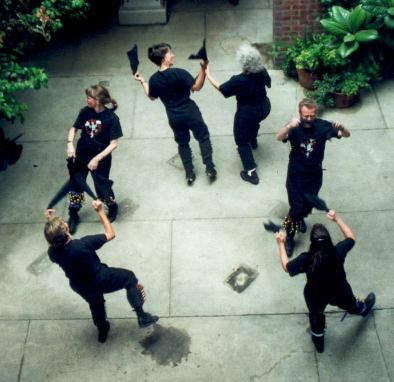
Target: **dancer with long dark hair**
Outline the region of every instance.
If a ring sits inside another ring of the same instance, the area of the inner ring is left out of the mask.
[[[364,317],[368,315],[375,303],[375,294],[370,292],[364,301],[358,300],[354,295],[351,287],[346,278],[344,264],[347,253],[352,249],[355,243],[355,236],[349,226],[331,209],[326,217],[331,221],[336,222],[345,239],[334,245],[326,227],[321,224],[315,224],[312,228],[310,236],[310,246],[308,251],[302,253],[296,258],[289,261],[285,246],[285,238],[282,232],[275,233],[282,267],[291,277],[301,273],[306,273],[307,281],[304,290],[304,297],[308,308],[311,331],[311,338],[318,352],[324,352],[325,317],[324,310],[328,304],[336,306],[351,314],[360,315]]]

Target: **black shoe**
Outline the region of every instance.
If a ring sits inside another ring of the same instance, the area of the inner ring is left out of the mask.
[[[260,184],[259,183],[259,178],[255,169],[251,171],[241,171],[240,174],[241,177],[244,181],[249,182],[254,185]]]
[[[250,145],[253,150],[256,150],[258,148],[258,144],[257,139],[253,139],[250,141]]]
[[[307,224],[306,224],[304,219],[303,218],[300,222],[300,224],[299,229],[301,233],[305,233],[307,230]]]
[[[111,223],[116,220],[116,219],[118,212],[118,204],[114,202],[108,206],[108,215],[107,213],[108,218]]]
[[[206,170],[206,174],[210,182],[214,182],[217,178],[217,172],[215,168],[213,167],[211,168],[207,168]]]
[[[191,171],[191,172],[186,174],[187,185],[189,186],[193,185],[194,181],[196,180],[196,176],[194,172],[195,171]]]
[[[159,319],[159,317],[148,313],[143,313],[143,315],[138,316],[138,324],[140,328],[144,328],[156,323]]]
[[[109,330],[110,330],[110,323],[107,321],[105,321],[105,323],[102,327],[98,327],[98,340],[101,344],[102,343],[106,342]]]
[[[363,310],[360,314],[364,317],[367,316],[375,304],[376,298],[375,294],[371,292],[371,293],[367,294],[369,295],[365,298],[364,302],[364,306],[365,305]]]
[[[288,257],[291,257],[293,255],[295,244],[294,238],[289,236],[286,236],[285,245],[286,252]]]
[[[324,351],[324,335],[320,336],[316,336],[312,334],[311,337],[312,341],[314,344],[315,348],[318,353],[323,353]]]
[[[69,209],[69,214],[68,225],[70,234],[74,234],[76,232],[78,224],[79,224],[80,220],[77,210],[73,209]]]

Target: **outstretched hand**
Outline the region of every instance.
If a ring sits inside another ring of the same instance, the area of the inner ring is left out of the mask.
[[[144,78],[137,72],[133,77],[135,80],[141,83],[145,82]]]
[[[55,209],[53,209],[49,208],[51,209],[46,209],[44,212],[44,216],[46,220],[48,220],[52,218],[55,212]]]
[[[207,69],[209,61],[208,60],[204,61],[206,60],[201,60],[200,63],[201,68],[205,70]]]
[[[337,218],[336,213],[334,210],[329,210],[329,211],[326,216],[327,216],[328,219],[332,221],[336,221]]]
[[[97,199],[92,201],[92,207],[98,212],[103,209],[103,203],[99,200]]]
[[[275,233],[275,238],[278,245],[285,242],[285,237],[282,231],[280,231]]]

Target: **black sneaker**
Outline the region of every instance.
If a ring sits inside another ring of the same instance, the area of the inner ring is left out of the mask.
[[[371,292],[371,293],[367,294],[369,295],[365,298],[364,302],[364,306],[365,305],[363,310],[360,314],[364,317],[368,315],[375,304],[376,298],[375,294]]]
[[[244,181],[249,182],[254,185],[260,184],[259,183],[259,178],[255,169],[251,171],[241,171],[240,174],[241,177]]]
[[[69,210],[69,214],[68,225],[70,234],[74,234],[76,232],[78,224],[79,224],[80,220],[77,210],[71,209]]]
[[[210,182],[214,182],[217,178],[217,173],[216,169],[212,167],[213,168],[207,168],[206,170],[206,174]]]
[[[110,330],[110,323],[107,321],[105,321],[105,323],[102,327],[98,327],[98,340],[101,344],[102,343],[106,342],[109,330]]]
[[[286,252],[288,257],[291,257],[293,255],[295,244],[294,238],[289,236],[286,236],[285,245]]]
[[[187,185],[189,186],[193,185],[194,181],[196,180],[196,176],[194,172],[195,171],[191,171],[191,172],[186,174]]]
[[[116,219],[118,212],[118,204],[114,202],[108,206],[108,215],[107,213],[108,218],[111,223],[116,220]]]
[[[300,224],[299,229],[301,233],[305,233],[307,230],[307,225],[304,219],[303,218],[300,222]]]
[[[140,328],[144,328],[156,323],[159,319],[159,317],[148,313],[143,313],[143,315],[139,316],[138,317],[138,324]]]
[[[318,336],[316,336],[312,334],[311,337],[312,341],[314,344],[315,348],[318,353],[323,353],[324,351],[324,335]]]

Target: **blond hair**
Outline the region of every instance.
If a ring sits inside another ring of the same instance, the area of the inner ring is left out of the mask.
[[[304,107],[308,108],[309,109],[316,109],[317,111],[317,102],[310,98],[303,98],[299,103],[299,111],[301,111],[301,108]]]
[[[63,219],[59,217],[52,217],[45,225],[44,231],[44,235],[47,241],[50,245],[54,247],[58,247],[62,246],[67,242],[68,236],[68,232],[67,227]]]
[[[103,86],[98,84],[99,85],[93,85],[85,89],[85,93],[86,95],[95,99],[102,105],[104,106],[110,104],[112,105],[112,110],[116,110],[118,106],[117,102],[111,97],[109,92],[107,88]]]

